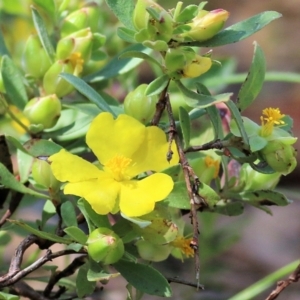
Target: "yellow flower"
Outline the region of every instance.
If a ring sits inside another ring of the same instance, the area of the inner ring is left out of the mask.
[[[181,235],[178,235],[175,240],[170,243],[173,247],[180,249],[181,252],[187,257],[193,257],[194,255],[194,251],[190,244],[192,240],[192,238],[186,238]]]
[[[273,131],[274,125],[282,125],[286,123],[282,120],[281,120],[285,115],[280,112],[279,108],[267,108],[262,111],[263,116],[261,116],[262,127],[261,130],[261,136],[265,137],[271,135]]]
[[[204,160],[205,160],[205,163],[206,167],[210,168],[214,168],[215,171],[214,172],[213,178],[216,178],[218,176],[220,167],[220,161],[218,160],[213,159],[211,156],[206,156]]]
[[[149,213],[154,209],[155,203],[166,198],[173,188],[173,182],[170,176],[162,173],[155,173],[141,180],[133,179],[138,175],[147,171],[153,171],[158,172],[170,166],[177,164],[179,159],[174,144],[172,147],[173,157],[170,163],[166,159],[168,144],[164,132],[159,128],[154,126],[146,127],[133,118],[127,115],[120,115],[115,120],[110,113],[103,112],[99,114],[93,121],[87,133],[86,142],[103,166],[103,170],[99,169],[94,165],[75,155],[63,150],[49,157],[54,177],[63,182],[68,181],[64,188],[64,193],[76,195],[86,199],[98,214],[115,213],[119,211],[130,217],[140,216]]]

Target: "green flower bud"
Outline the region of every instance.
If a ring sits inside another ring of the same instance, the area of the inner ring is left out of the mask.
[[[199,76],[205,73],[210,69],[212,65],[212,61],[211,58],[207,57],[199,56],[201,55],[196,55],[192,62],[186,66],[183,70],[183,76],[189,78],[194,78]]]
[[[60,73],[64,72],[65,73],[69,73],[78,76],[82,72],[82,68],[83,62],[79,53],[73,53],[70,59],[64,60],[59,60],[54,63],[49,69],[44,76],[43,81],[43,85],[44,89],[47,94],[55,94],[59,97],[62,97],[68,94],[74,90],[73,86],[62,78],[60,77]]]
[[[32,166],[32,176],[36,183],[46,188],[50,189],[54,191],[58,191],[60,185],[59,181],[55,178],[52,172],[50,164],[45,160],[41,159],[35,159]]]
[[[70,58],[70,56],[74,53],[79,53],[81,54],[81,58],[85,61],[89,59],[91,54],[93,35],[89,27],[75,32],[74,33],[69,35],[62,39],[58,42],[56,51],[57,59],[61,60]]]
[[[223,27],[226,20],[228,19],[229,15],[228,11],[221,9],[217,9],[209,12],[202,9],[194,19],[192,23],[186,24],[192,27],[188,32],[181,34],[181,36],[190,38],[191,40],[200,41],[205,41],[211,38],[217,34]]]
[[[147,27],[148,22],[149,18],[149,14],[146,9],[146,8],[149,4],[150,3],[144,0],[137,0],[133,14],[133,23],[136,30],[140,30],[146,27]]]
[[[152,96],[150,97],[145,95],[145,91],[147,87],[147,84],[141,84],[134,90],[127,94],[127,95],[124,100],[124,110],[126,114],[131,116],[140,121],[141,123],[146,124],[150,121],[153,116],[155,112],[156,104],[158,100],[157,96]]]
[[[44,97],[37,97],[30,100],[26,105],[23,112],[26,117],[27,117],[31,124],[36,124],[34,125],[42,124],[44,129],[53,127],[56,123],[60,115],[61,109],[61,102],[55,94],[51,94],[53,95],[48,95]]]
[[[61,31],[61,37],[65,37],[79,30],[86,28],[90,28],[92,32],[96,32],[98,28],[99,21],[100,15],[100,10],[98,6],[94,3],[93,2],[94,6],[84,7],[82,8],[73,12],[66,17],[62,26]]]
[[[263,158],[268,164],[271,167],[277,172],[282,173],[280,174],[286,175],[292,172],[295,168],[297,164],[296,155],[296,151],[293,146],[289,145],[277,140],[273,140],[268,142],[268,143],[260,152]]]
[[[155,245],[151,243],[148,241],[142,240],[140,240],[135,244],[138,250],[138,252],[141,258],[149,261],[158,262],[166,260],[170,254],[172,248],[169,244],[163,245]]]
[[[38,79],[42,78],[51,65],[51,63],[47,54],[42,45],[38,36],[36,35],[31,35],[27,40],[23,54],[22,60],[22,64],[24,69],[26,73]]]
[[[123,256],[124,252],[124,245],[122,239],[110,229],[102,227],[91,232],[88,238],[87,243],[88,247],[87,248],[88,253],[92,259],[105,265],[112,264],[118,261]]]

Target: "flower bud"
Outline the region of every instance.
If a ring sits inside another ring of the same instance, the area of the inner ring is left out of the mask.
[[[167,244],[165,245],[156,245],[151,243],[151,242],[143,240],[139,240],[135,245],[136,245],[139,254],[142,259],[155,262],[158,262],[166,260],[170,254],[172,247]]]
[[[100,10],[98,6],[96,5],[92,5],[94,6],[84,7],[69,14],[65,19],[61,29],[61,37],[65,37],[75,32],[85,28],[90,28],[92,32],[96,32],[98,28],[98,26],[100,15]]]
[[[89,27],[84,29],[80,30],[73,33],[65,37],[58,42],[56,51],[57,59],[61,60],[65,59],[69,59],[72,54],[75,53],[80,53],[81,57],[84,61],[88,60],[90,58],[92,46],[93,36],[91,31]]]
[[[145,95],[145,91],[147,87],[147,84],[141,84],[134,90],[127,94],[127,95],[124,100],[124,110],[126,114],[131,116],[140,121],[141,123],[146,124],[150,121],[153,116],[154,115],[157,101],[158,101],[157,96],[152,96],[150,97]]]
[[[87,241],[87,251],[91,258],[97,262],[101,262],[105,265],[112,264],[118,261],[123,256],[124,252],[124,245],[122,239],[110,229],[103,227],[101,227],[91,232]]]
[[[199,76],[205,73],[210,69],[212,65],[212,61],[211,58],[207,57],[199,56],[201,55],[196,55],[192,62],[186,66],[183,70],[183,76],[189,78],[194,78]]]
[[[133,13],[133,22],[135,29],[139,31],[140,30],[147,27],[148,22],[149,18],[149,14],[146,9],[147,5],[147,2],[144,0],[137,0]]]
[[[50,164],[45,160],[41,159],[35,159],[32,166],[32,174],[33,178],[37,184],[38,184],[49,189],[56,191],[59,189],[60,185],[59,181],[55,178],[52,172]]]
[[[62,97],[68,94],[74,90],[74,87],[64,79],[60,77],[60,73],[64,72],[65,73],[74,74],[72,75],[78,76],[82,71],[83,60],[81,58],[80,53],[73,53],[70,59],[64,60],[59,60],[54,63],[49,69],[44,76],[43,81],[43,85],[44,89],[47,94],[55,94],[59,97]]]
[[[229,15],[228,11],[221,9],[217,9],[209,12],[204,10],[199,11],[198,15],[194,18],[192,23],[186,24],[192,27],[188,32],[181,34],[181,36],[189,38],[196,41],[205,41],[211,38],[217,34],[223,27],[226,20],[228,19]]]
[[[53,95],[48,95],[44,97],[37,97],[30,100],[26,105],[23,112],[26,117],[27,117],[31,124],[36,124],[34,125],[42,124],[44,129],[53,127],[56,123],[60,115],[61,109],[61,102],[55,94],[51,94]]]
[[[296,151],[293,146],[289,145],[277,140],[273,140],[268,142],[268,143],[260,152],[263,158],[268,164],[271,167],[276,171],[284,175],[291,173],[295,168],[297,164],[296,155]]]
[[[51,63],[47,54],[42,45],[38,36],[36,35],[31,35],[27,40],[23,54],[22,60],[22,64],[24,69],[26,73],[38,79],[42,78],[51,65]]]

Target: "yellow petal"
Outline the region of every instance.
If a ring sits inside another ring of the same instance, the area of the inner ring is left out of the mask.
[[[120,184],[119,184],[112,179],[103,174],[102,178],[82,182],[74,183],[69,183],[65,186],[64,191],[65,194],[70,194],[79,196],[85,198],[89,203],[95,212],[99,214],[103,215],[107,214],[111,212],[116,212],[115,208],[120,188]]]
[[[120,200],[120,210],[126,215],[130,217],[137,217],[148,213],[154,210],[155,202],[161,201],[167,197],[172,190],[174,185],[173,181],[171,177],[165,174],[160,173],[156,173],[140,181],[129,181],[121,183]]]
[[[167,159],[167,155],[169,148],[169,144],[166,138],[166,136],[163,130],[155,126],[151,126],[146,128],[146,138],[141,148],[136,152],[132,158],[136,165],[130,168],[130,173],[134,174],[134,176],[143,172],[150,170],[157,172],[167,168],[176,164],[179,162],[179,156],[174,141],[171,148],[173,152],[172,160],[169,163]]]
[[[78,182],[98,178],[100,170],[97,167],[85,160],[76,155],[70,153],[63,149],[57,153],[50,156],[48,160],[51,162],[51,168],[54,175],[57,179],[63,182],[67,181],[72,182]]]
[[[140,123],[132,117],[122,114],[114,121],[112,114],[105,112],[98,115],[93,121],[87,133],[86,140],[87,144],[93,151],[101,163],[105,165],[108,160],[117,155],[123,155],[124,157],[131,158],[133,153],[143,144],[145,135],[145,126]]]

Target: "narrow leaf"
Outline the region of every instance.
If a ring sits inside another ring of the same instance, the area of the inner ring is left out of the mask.
[[[282,16],[281,14],[275,11],[266,11],[261,13],[228,27],[217,34],[209,40],[202,42],[193,42],[189,43],[189,46],[208,47],[215,47],[233,43],[240,41],[252,35],[263,28],[267,25],[272,21]]]
[[[2,58],[1,67],[1,73],[4,86],[7,94],[11,103],[18,107],[21,111],[24,108],[28,100],[26,90],[24,85],[22,76],[19,70],[15,65],[11,59],[6,55],[5,54]]]
[[[19,226],[26,230],[27,231],[43,239],[49,240],[58,243],[65,244],[69,244],[73,242],[73,240],[61,237],[54,234],[39,230],[34,228],[22,221],[16,220],[8,220],[9,222]]]
[[[214,96],[207,95],[203,94],[199,94],[192,91],[185,87],[180,81],[176,81],[176,84],[179,89],[185,97],[185,101],[189,106],[193,107],[204,108],[218,103],[230,101],[229,100],[232,93],[227,93]]]
[[[0,184],[2,184],[5,188],[9,188],[24,194],[27,194],[41,198],[48,199],[49,197],[50,196],[35,191],[29,188],[28,188],[18,181],[16,179],[13,174],[9,172],[7,168],[1,163],[0,164]]]
[[[113,265],[128,282],[138,290],[150,295],[154,295],[164,297],[171,297],[171,289],[169,284],[165,277],[155,269],[148,265],[141,264],[123,260],[121,260]]]
[[[86,264],[85,264],[79,268],[78,273],[76,277],[76,289],[78,297],[82,298],[83,300],[84,296],[86,296],[90,295],[94,292],[96,285],[96,281],[94,282],[90,281],[87,279],[87,275],[89,270],[89,266],[87,262]]]
[[[68,226],[73,227],[71,226],[77,227],[77,222],[75,210],[73,204],[69,201],[65,201],[61,206],[61,214],[63,221],[66,226]]]
[[[42,45],[46,52],[49,58],[49,60],[53,63],[54,58],[55,56],[55,52],[47,32],[46,26],[41,16],[34,6],[31,6],[33,20],[35,28],[36,29],[40,40]]]
[[[132,0],[117,0],[119,1],[113,0],[106,0],[107,4],[116,16],[127,28],[135,30],[132,20],[133,12],[135,4]]]
[[[184,143],[184,147],[186,148],[189,146],[190,142],[191,123],[191,121],[188,112],[183,107],[179,107],[179,121],[182,134]]]
[[[111,113],[115,116],[116,116],[114,112],[100,95],[84,81],[81,79],[71,74],[63,73],[60,76],[74,86],[79,92],[85,96],[93,103],[97,105],[101,111],[106,111]]]
[[[149,55],[143,52],[135,51],[127,51],[119,56],[120,59],[129,58],[133,57],[142,59],[148,61],[149,63],[153,63],[160,67],[161,69],[161,64],[155,59]]]
[[[119,37],[120,38],[127,42],[135,44],[136,42],[134,36],[136,33],[135,31],[124,27],[121,27],[117,28],[117,34]]]
[[[153,51],[151,49],[147,48],[140,44],[136,44],[128,47],[117,56],[116,56],[103,68],[99,71],[85,77],[84,80],[88,82],[99,82],[119,75],[124,74],[137,67],[142,61],[141,59],[137,58],[135,58],[119,59],[119,56],[126,52],[131,51],[141,51],[145,53],[149,54]]]
[[[86,242],[88,237],[87,236],[81,229],[76,226],[71,226],[64,229],[65,234],[66,233],[75,241],[81,244],[81,245],[85,245]]]
[[[156,95],[160,93],[165,89],[169,82],[169,78],[167,74],[160,76],[151,82],[147,87],[145,91],[145,95],[150,96]]]
[[[237,100],[237,105],[240,111],[242,111],[252,104],[254,100],[255,100],[261,89],[264,81],[266,68],[265,59],[263,52],[259,45],[255,41],[254,46],[254,53],[251,66],[248,75],[241,88],[238,95]]]
[[[2,33],[1,29],[0,31],[0,57],[5,55],[9,56],[9,52],[6,46]]]

